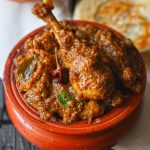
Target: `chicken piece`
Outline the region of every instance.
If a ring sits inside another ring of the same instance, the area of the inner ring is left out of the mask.
[[[99,53],[98,48],[92,45],[88,45],[86,42],[82,42],[77,39],[73,34],[73,33],[67,30],[65,30],[61,27],[59,23],[53,15],[51,11],[54,8],[50,0],[45,0],[45,1],[37,3],[33,9],[33,13],[46,22],[49,27],[51,27],[52,30],[60,46],[61,50],[61,56],[65,67],[69,68],[71,73],[70,78],[71,83],[74,88],[75,89],[77,94],[82,96],[84,98],[95,100],[105,99],[106,98],[113,94],[115,87],[115,80],[111,70],[105,65],[100,62],[101,61],[98,62],[99,57]],[[92,77],[91,80],[94,83],[82,86],[83,81],[82,83],[78,77],[76,79],[76,73],[78,73],[78,76],[82,76],[82,79],[84,79],[88,80],[87,76],[89,76],[89,74],[94,75],[100,81],[96,82],[98,81]],[[97,62],[100,64],[98,69],[97,69],[93,66],[96,66]],[[93,85],[97,85],[94,88],[94,92],[93,89]],[[78,82],[80,82],[77,87],[76,86]],[[82,91],[79,90],[82,89]]]
[[[117,36],[112,33],[107,31],[108,30],[98,30],[96,34],[95,35],[95,41],[98,41],[98,45],[100,46],[101,53],[107,60],[107,64],[111,66],[112,69],[115,74],[121,81],[124,86],[138,93],[141,89],[140,84],[141,86],[140,80],[141,68],[143,64],[143,63],[140,58],[131,41],[125,38],[122,40],[120,40]]]
[[[64,30],[56,19],[53,15],[51,11],[51,10],[53,7],[52,3],[48,3],[52,0],[47,0],[42,3],[40,2],[36,4],[32,11],[36,16],[44,20],[47,24],[52,30],[60,46],[61,50],[61,55],[63,59],[65,67],[70,68],[72,67],[72,63],[75,58],[79,55],[80,56],[87,57],[91,62],[95,61],[98,57],[98,50],[94,48],[91,46],[87,45],[87,43],[81,42],[77,39],[74,36],[71,31],[65,30]]]
[[[44,31],[44,32],[37,35],[28,39],[27,40],[24,45],[24,48],[27,49],[41,49],[48,52],[50,54],[54,54],[54,49],[59,47],[59,46],[56,41],[52,32],[47,30]]]
[[[80,118],[83,120],[88,119],[90,123],[92,120],[93,119],[94,119],[104,114],[105,106],[104,104],[98,104],[98,102],[96,101],[89,101],[89,102],[85,104],[83,109],[80,113]]]
[[[75,66],[78,66],[78,69],[74,69],[75,67],[70,69],[70,81],[72,85],[72,86],[76,92],[76,93],[81,100],[87,99],[94,100],[105,100],[105,99],[110,97],[115,90],[114,84],[115,86],[115,80],[113,75],[112,77],[112,73],[110,69],[108,68],[102,68],[105,66],[100,66],[98,69],[87,66],[87,68],[83,68],[86,70],[79,70],[81,69],[79,65],[81,64]],[[78,62],[80,62],[79,60]],[[108,92],[109,90],[109,94]]]
[[[26,92],[23,96],[27,103],[31,106],[38,111],[39,114],[41,119],[45,120],[49,120],[53,115],[49,110],[49,107],[46,105],[45,100],[46,99],[49,97],[51,92],[52,92],[51,85],[48,74],[46,72],[42,72],[44,73],[40,74],[41,78],[37,80],[33,87]]]
[[[123,99],[127,98],[121,94],[123,93],[119,92],[121,91],[116,91],[116,93],[114,94],[112,98],[110,98],[109,102],[110,100],[110,104],[112,107],[121,106],[123,103]]]

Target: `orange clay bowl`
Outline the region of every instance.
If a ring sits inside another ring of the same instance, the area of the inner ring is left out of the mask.
[[[123,106],[119,107],[120,108],[115,108],[106,114],[96,119],[90,124],[86,121],[80,121],[73,124],[66,125],[52,122],[45,121],[41,120],[38,114],[32,108],[28,106],[19,93],[16,86],[14,74],[14,65],[13,60],[17,53],[17,49],[19,49],[28,38],[42,31],[46,27],[42,27],[37,29],[30,33],[21,40],[13,49],[8,58],[5,66],[4,77],[5,94],[7,110],[10,117],[12,121],[16,128],[24,138],[36,146],[41,149],[48,150],[93,150],[100,150],[109,149],[113,145],[123,136],[130,131],[129,131],[133,126],[136,122],[139,116],[142,109],[143,101],[142,99],[144,94],[146,83],[146,70],[143,66],[143,73],[144,77],[142,83],[143,89],[140,94],[131,94],[126,101]],[[124,37],[117,32],[103,25],[91,22],[83,21],[70,21],[77,25],[91,24],[100,28],[107,28],[112,31],[120,38]]]

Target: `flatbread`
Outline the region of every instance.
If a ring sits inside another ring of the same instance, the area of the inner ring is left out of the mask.
[[[83,20],[87,20],[99,22],[99,23],[104,24],[113,28],[132,40],[137,48],[138,48],[140,52],[144,52],[145,51],[150,50],[150,0],[81,0],[77,5],[75,9],[74,18],[74,19]]]

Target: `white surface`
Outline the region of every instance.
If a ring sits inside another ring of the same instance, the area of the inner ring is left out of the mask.
[[[31,9],[33,5],[32,3],[21,3],[13,2],[6,0],[0,0],[0,77],[4,76],[3,75],[3,71],[5,62],[9,53],[13,47],[18,41],[18,40],[31,31],[44,24],[41,20],[37,19],[31,12]],[[143,54],[143,57],[147,65],[148,75],[148,82],[146,91],[145,96],[145,103],[144,110],[137,125],[136,126],[126,137],[119,141],[119,143],[113,148],[116,150],[150,150],[150,102],[149,98],[150,92],[149,94],[150,88],[150,52]],[[56,8],[54,12],[58,19],[69,18],[70,16],[68,12],[66,11],[69,9],[60,9],[60,10]],[[63,0],[59,0],[60,2],[61,3],[56,3],[59,7],[60,5],[65,2]]]

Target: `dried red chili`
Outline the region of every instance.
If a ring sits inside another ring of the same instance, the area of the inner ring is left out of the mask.
[[[66,68],[64,68],[60,67],[59,63],[58,62],[57,53],[55,48],[55,55],[57,67],[57,69],[51,72],[53,73],[51,74],[53,78],[57,78],[58,82],[64,84],[68,83],[69,81],[69,70]]]
[[[61,68],[57,69],[53,71],[52,72],[52,76],[53,78],[57,78],[59,83],[65,84],[69,82],[69,70],[66,68]]]

